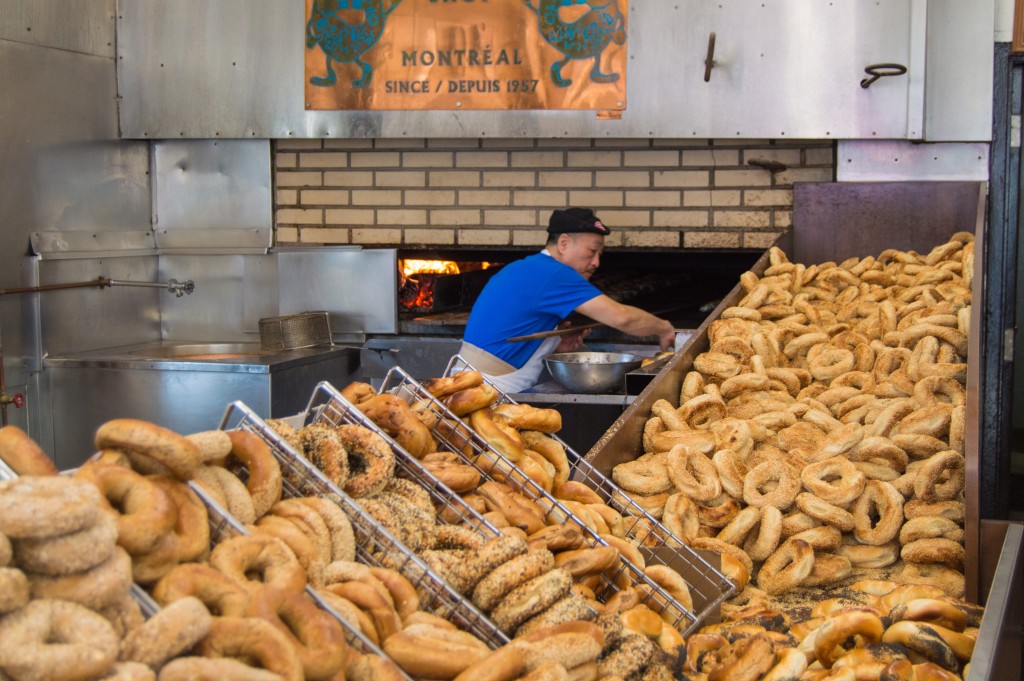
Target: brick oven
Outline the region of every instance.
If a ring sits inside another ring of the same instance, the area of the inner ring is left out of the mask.
[[[715,303],[729,291],[741,274],[753,264],[763,250],[686,250],[668,251],[605,251],[601,265],[591,282],[606,294],[620,302],[636,306],[670,320],[676,328],[689,329],[698,327]],[[461,335],[474,301],[489,279],[505,264],[534,253],[536,249],[419,249],[399,249],[399,332],[405,334]],[[602,327],[591,331],[592,340],[635,341],[612,329]]]

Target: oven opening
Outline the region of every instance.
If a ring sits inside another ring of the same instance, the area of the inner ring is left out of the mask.
[[[603,293],[619,302],[636,306],[670,320],[677,329],[695,329],[764,251],[757,250],[707,250],[638,251],[604,251],[600,267],[590,281]],[[449,248],[445,249],[412,248],[399,250],[399,286],[397,303],[400,333],[461,335],[474,302],[490,278],[506,264],[536,252],[532,249]],[[622,335],[612,329],[600,328],[591,332],[591,337],[614,340]]]
[[[399,309],[404,312],[423,314],[456,309],[472,302],[499,265],[488,261],[462,261],[431,259],[406,258],[398,260],[399,278],[398,299]]]

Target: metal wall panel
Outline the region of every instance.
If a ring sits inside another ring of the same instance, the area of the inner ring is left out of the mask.
[[[889,61],[918,67],[924,46],[916,29],[923,15],[937,36],[928,35],[928,53],[936,55],[936,67],[929,67],[927,86],[954,82],[959,74],[977,74],[986,68],[981,47],[991,52],[992,0],[968,3],[897,0],[869,3],[858,0],[723,0],[719,2],[651,0],[630,3],[627,108],[620,120],[598,120],[593,111],[389,111],[385,112],[305,111],[303,105],[303,4],[284,0],[177,0],[121,0],[118,23],[118,71],[122,129],[127,137],[171,138],[262,137],[268,138],[365,137],[548,137],[905,138],[921,135],[907,126],[923,118],[920,68],[908,76],[884,78],[867,89],[859,87],[865,65]],[[930,140],[955,130],[958,139],[988,140],[990,119],[956,101],[927,93]],[[709,32],[717,32],[716,65],[709,83],[702,81]],[[953,55],[965,62],[952,65]],[[954,24],[966,30],[945,30]]]
[[[191,280],[196,284],[194,293],[180,297],[164,292],[160,302],[161,330],[160,339],[180,341],[245,341],[258,342],[258,318],[277,315],[277,272],[273,256],[247,255],[161,255],[159,265],[161,282],[173,278],[179,281]]]
[[[928,0],[928,34],[925,115],[925,139],[937,141],[945,140],[958,141],[991,140],[992,133],[993,71],[994,67],[993,28],[995,21],[995,0]]]
[[[397,251],[390,249],[363,249],[339,247],[310,249],[281,249],[276,251],[280,282],[279,286],[280,314],[324,310],[331,313],[331,329],[334,334],[397,333]]]
[[[133,287],[89,287],[30,294],[38,300],[41,322],[42,356],[88,350],[159,339],[160,297],[174,295],[161,289]],[[102,276],[127,281],[157,281],[157,256],[128,257],[46,260],[39,261],[39,285],[90,281]]]
[[[115,50],[115,0],[0,0],[0,39],[100,56],[113,59]]]
[[[183,248],[226,248],[236,253],[243,249],[268,249],[272,241],[272,214],[270,178],[270,146],[267,140],[228,140],[176,141],[153,142],[154,195],[153,222],[157,245],[163,250]]]
[[[82,271],[39,271],[37,259],[29,258],[31,235],[59,232],[88,244],[108,230],[149,232],[150,206],[148,143],[118,139],[116,77],[112,53],[94,56],[113,34],[112,1],[3,1],[0,5],[0,155],[0,287],[14,287],[68,280]],[[45,314],[48,345],[57,348],[77,340],[90,347],[145,330],[145,321],[125,328],[118,292],[93,290],[83,291],[65,306],[62,293],[0,296],[0,333],[6,383],[26,392],[27,408],[9,411],[11,419],[45,442],[51,421],[50,398],[38,374],[43,347],[40,335]],[[94,298],[96,306],[88,313],[82,302]],[[109,316],[107,322],[99,323],[97,308]]]
[[[989,143],[940,143],[932,144],[893,140],[854,140],[850,141],[840,141],[837,147],[837,160],[836,169],[838,182],[893,181],[927,180],[932,181],[987,181],[989,177]]]

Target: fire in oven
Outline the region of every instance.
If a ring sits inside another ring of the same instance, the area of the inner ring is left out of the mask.
[[[465,261],[414,259],[399,259],[399,278],[398,301],[400,311],[417,314],[426,314],[470,307],[491,276],[499,270],[501,264],[484,261]]]

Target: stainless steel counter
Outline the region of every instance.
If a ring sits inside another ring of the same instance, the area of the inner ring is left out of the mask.
[[[229,403],[239,399],[262,417],[286,416],[303,411],[320,380],[343,386],[359,377],[359,347],[336,346],[284,351],[262,351],[256,343],[198,343],[166,341],[109,348],[46,358],[44,365],[54,397],[53,452],[59,468],[76,467],[93,452],[92,439],[96,428],[108,419],[126,417],[144,419],[186,434],[216,428]]]
[[[360,352],[360,347],[329,346],[291,350],[262,350],[258,343],[227,343],[159,341],[155,342],[108,348],[47,358],[44,365],[51,367],[90,367],[148,369],[157,369],[169,371],[188,371],[270,373],[314,362],[321,362],[326,358]]]

